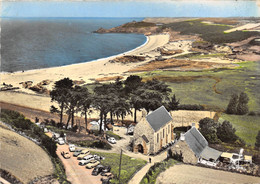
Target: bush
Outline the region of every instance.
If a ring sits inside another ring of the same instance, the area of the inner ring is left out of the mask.
[[[141,184],[148,184],[146,183],[152,184],[156,183],[156,179],[159,174],[164,171],[168,168],[172,166],[177,163],[177,161],[173,159],[168,159],[170,160],[163,160],[165,161],[155,163],[154,165],[150,167],[150,168],[140,183]]]
[[[256,113],[257,112],[251,111],[247,114],[250,116],[256,116],[258,114]]]
[[[178,109],[181,110],[205,110],[205,109],[202,105],[192,104],[181,104],[183,105],[179,105]]]
[[[239,137],[235,134],[236,130],[229,121],[224,121],[217,129],[217,135],[218,137],[222,142],[231,143],[235,142],[238,138]]]
[[[217,136],[217,129],[219,125],[219,124],[212,119],[207,117],[208,118],[205,118],[199,121],[199,130],[201,133],[206,139],[209,143],[218,143],[219,141],[219,140]]]
[[[256,149],[260,149],[260,130],[259,130],[257,135],[256,138],[255,147]]]

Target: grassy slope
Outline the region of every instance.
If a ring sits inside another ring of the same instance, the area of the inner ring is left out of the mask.
[[[1,144],[0,157],[0,167],[3,169],[8,171],[21,180],[22,182],[27,183],[36,177],[49,175],[53,174],[54,170],[53,165],[48,155],[42,148],[31,141],[23,137],[18,134],[6,129],[0,128],[0,140]]]
[[[122,183],[127,183],[127,182],[135,172],[141,169],[146,163],[147,162],[141,159],[136,159],[132,160],[131,157],[127,156],[123,154],[122,159],[121,175],[120,179]],[[119,166],[120,154],[112,153],[90,152],[93,154],[97,154],[105,157],[105,160],[103,160],[102,159],[101,164],[108,166],[109,164],[111,167],[111,172],[116,176],[118,176]]]
[[[215,25],[202,23],[200,20],[189,20],[191,21],[186,21],[173,23],[164,25],[160,28],[163,28],[161,29],[170,28],[175,31],[180,31],[182,35],[183,34],[196,34],[201,35],[202,38],[206,41],[208,41],[212,43],[228,43],[243,40],[255,35],[260,35],[260,33],[256,32],[250,32],[236,31],[231,33],[225,34],[224,31],[230,29],[230,25]]]
[[[254,146],[257,134],[260,129],[260,117],[258,116],[247,116],[249,115],[240,116],[234,115],[222,114],[221,119],[230,121],[236,129],[236,134],[244,140],[245,140],[246,143],[251,145]]]
[[[250,111],[260,111],[260,94],[258,93],[260,90],[260,76],[258,72],[260,68],[260,62],[246,62],[238,64],[239,66],[235,69],[218,69],[214,70],[194,71],[189,72],[171,71],[157,71],[140,73],[139,75],[144,78],[152,79],[154,77],[164,81],[171,87],[173,92],[180,101],[183,104],[202,104],[216,106],[225,109],[229,101],[231,95],[234,93],[246,92],[250,99],[249,105]],[[216,90],[220,93],[216,93],[213,87],[215,83]],[[216,78],[220,80],[220,82],[216,83],[217,82]]]

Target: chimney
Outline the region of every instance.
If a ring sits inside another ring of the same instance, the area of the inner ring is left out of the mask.
[[[184,133],[181,133],[180,135],[180,139],[181,141],[185,141],[185,138]]]
[[[142,112],[142,117],[146,117],[147,115],[147,113],[145,109],[143,109]]]

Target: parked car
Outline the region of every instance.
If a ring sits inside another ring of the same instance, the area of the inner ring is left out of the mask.
[[[77,157],[78,160],[80,160],[84,158],[86,156],[90,154],[90,151],[87,149],[82,150],[81,152]]]
[[[69,153],[70,152],[66,152],[62,151],[61,154],[65,159],[69,159],[71,157]]]
[[[58,139],[60,136],[60,134],[56,133],[52,133],[52,138],[54,139]]]
[[[102,184],[110,184],[110,178],[103,177],[101,178]]]
[[[90,169],[100,164],[100,162],[96,160],[91,160],[86,166],[86,168]]]
[[[76,149],[75,145],[73,144],[69,144],[69,150],[70,152],[74,152]]]
[[[113,137],[109,137],[108,140],[108,142],[112,143],[110,144],[115,144],[116,143],[116,139]]]
[[[93,155],[87,155],[87,156],[83,158],[83,159],[79,161],[79,165],[83,166],[84,165],[85,165],[91,161],[91,160],[95,160],[94,159]]]
[[[81,153],[82,149],[76,149],[73,154],[74,157],[76,157]]]
[[[104,160],[106,158],[95,154],[94,156],[93,154],[94,159],[97,160]]]
[[[60,136],[57,140],[58,144],[60,145],[64,145],[65,143],[64,139],[61,137]]]
[[[93,169],[92,174],[92,175],[96,176],[100,173],[101,173],[104,167],[103,165],[98,165]]]
[[[111,168],[110,166],[105,166],[102,171],[101,174],[101,176],[105,176],[106,173],[110,172]]]
[[[112,179],[114,176],[111,172],[106,172],[108,173],[104,173],[102,176]]]
[[[44,133],[48,133],[50,131],[46,128],[42,129],[44,130]]]

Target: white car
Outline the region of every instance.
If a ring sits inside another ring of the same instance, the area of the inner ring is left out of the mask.
[[[75,145],[73,144],[69,144],[69,150],[70,152],[74,152],[75,150]]]
[[[84,165],[85,165],[91,161],[91,160],[95,160],[94,159],[93,155],[89,155],[85,156],[82,160],[79,161],[79,165],[83,166]]]
[[[65,142],[63,138],[61,137],[60,136],[57,140],[58,144],[62,145],[66,143]]]
[[[109,137],[108,140],[108,142],[112,143],[110,144],[115,144],[116,143],[116,139],[113,137]]]

